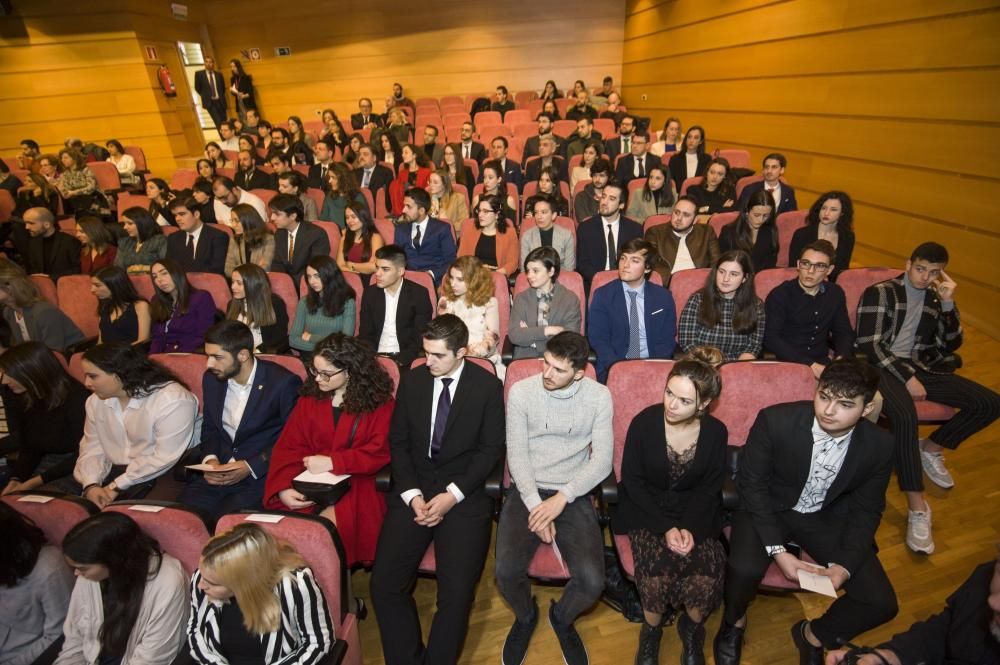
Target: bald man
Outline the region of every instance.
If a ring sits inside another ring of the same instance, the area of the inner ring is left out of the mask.
[[[21,263],[27,273],[49,275],[55,282],[60,276],[80,274],[80,255],[82,246],[79,240],[69,234],[60,232],[54,216],[48,209],[40,207],[27,209],[23,215],[24,225],[13,223],[10,232],[10,239],[21,256]]]

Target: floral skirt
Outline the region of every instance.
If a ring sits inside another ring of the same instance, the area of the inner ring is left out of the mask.
[[[709,539],[698,542],[688,555],[682,556],[670,550],[666,545],[665,536],[645,529],[639,529],[628,533],[633,555],[635,579],[643,609],[650,612],[663,613],[670,608],[698,609],[707,614],[718,607],[722,600],[724,576],[727,556],[722,544],[718,539]]]

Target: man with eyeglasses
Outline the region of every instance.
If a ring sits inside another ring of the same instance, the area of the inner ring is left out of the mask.
[[[810,365],[817,379],[832,360],[830,354],[831,348],[836,357],[851,357],[853,353],[854,333],[848,317],[845,294],[841,287],[826,280],[832,269],[836,251],[829,241],[817,240],[805,246],[797,263],[798,275],[773,289],[766,299],[765,349],[775,354],[778,360]]]

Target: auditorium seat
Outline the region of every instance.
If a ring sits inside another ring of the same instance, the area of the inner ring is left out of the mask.
[[[70,357],[67,363],[67,370],[70,375],[71,376],[80,383],[83,384],[85,379],[82,363],[83,357],[83,352],[77,352]]]
[[[595,118],[593,121],[594,131],[598,132],[605,140],[612,138],[618,134],[614,120],[610,118]]]
[[[635,192],[641,192],[647,181],[647,178],[637,178],[630,180],[627,186],[627,198],[631,198]]]
[[[388,219],[392,217],[389,208],[389,204],[385,188],[377,190],[375,197],[375,215],[376,219]]]
[[[576,295],[580,303],[581,315],[581,334],[586,328],[586,319],[587,301],[584,290],[582,276],[578,273],[573,271],[561,270],[556,281],[567,289]],[[516,297],[520,293],[529,288],[526,277],[522,271],[517,274],[512,292],[512,297]]]
[[[670,223],[672,215],[668,214],[658,214],[647,217],[643,225],[644,234],[649,231],[650,228],[661,225]]]
[[[680,193],[681,196],[685,196],[690,188],[701,184],[704,180],[704,176],[696,176],[698,177],[688,178],[683,181],[682,186]]]
[[[511,125],[514,136],[526,139],[536,135],[538,130],[537,122],[523,122]]]
[[[5,189],[0,189],[0,223],[8,222],[11,218],[16,206],[16,202],[10,192]]]
[[[199,415],[203,410],[204,403],[202,391],[202,381],[207,365],[207,356],[197,353],[164,353],[149,355],[150,360],[157,362],[172,372],[198,399]]]
[[[739,199],[744,188],[749,185],[757,182],[761,182],[765,179],[760,175],[751,175],[739,179],[736,184],[736,197]]]
[[[341,240],[341,234],[340,227],[334,222],[317,221],[313,222],[326,233],[330,246],[330,257],[335,259],[338,254]]]
[[[722,149],[718,151],[718,157],[726,159],[729,163],[731,168],[750,168],[750,155],[749,151],[740,149]]]
[[[175,191],[191,188],[198,177],[198,173],[192,169],[177,169],[171,178],[169,183],[170,189]]]
[[[56,284],[57,300],[60,309],[71,319],[87,338],[97,338],[99,334],[99,318],[97,312],[97,299],[91,291],[91,278],[87,275],[68,275],[60,278]]]
[[[97,512],[96,506],[88,501],[79,497],[44,491],[33,491],[24,493],[18,492],[7,495],[0,499],[19,513],[30,519],[44,534],[49,545],[60,547],[66,535],[74,526]]]
[[[398,387],[400,379],[400,372],[398,364],[390,358],[378,355],[377,360],[382,367],[386,370],[393,382],[393,396],[395,397]]]
[[[739,212],[729,212],[725,213],[717,213],[712,215],[709,220],[709,224],[715,232],[717,237],[721,236],[721,231],[723,227],[732,222],[736,221],[740,214]]]
[[[274,511],[263,511],[224,515],[219,521],[215,531],[216,535],[227,532],[237,525],[246,522],[254,523],[277,537],[290,543],[300,554],[312,571],[317,583],[323,591],[333,623],[336,639],[345,641],[348,647],[344,663],[348,665],[362,665],[362,657],[357,616],[351,611],[355,604],[351,588],[344,547],[336,528],[330,521],[318,516],[285,513]],[[265,515],[270,519],[281,518],[276,521],[255,521],[255,515]]]
[[[466,205],[468,209],[471,205],[471,200],[468,189],[465,185],[460,184],[456,183],[452,183],[452,189],[454,193],[458,193],[462,195],[465,199]]]
[[[678,326],[682,310],[693,293],[704,287],[711,268],[695,268],[676,272],[671,275],[670,286],[670,291],[674,300]]]
[[[868,287],[883,281],[897,277],[902,271],[898,269],[881,267],[866,267],[862,268],[852,268],[841,271],[837,279],[837,285],[844,290],[848,315],[853,330],[857,328],[857,312],[863,293]]]
[[[141,175],[149,173],[147,162],[143,149],[138,146],[123,146],[125,154],[132,156],[136,167],[134,173]]]
[[[270,201],[279,193],[275,190],[258,188],[250,190],[250,193],[260,198],[268,212],[268,218],[263,221],[268,222],[270,218]]]
[[[205,225],[225,233],[231,240],[235,234],[229,224],[221,223],[209,223]]]
[[[437,292],[432,279],[428,273],[422,271],[408,270],[404,273],[404,278],[424,287],[427,292],[431,302],[431,308],[432,316],[436,316],[437,308]],[[368,278],[369,286],[374,284],[374,274]]]
[[[149,274],[133,274],[128,276],[138,295],[147,301],[151,301],[155,294],[155,289]]]
[[[768,294],[776,287],[784,282],[797,277],[798,273],[797,268],[778,267],[780,268],[768,269],[762,270],[755,275],[754,280],[755,293],[761,301],[766,301]]]
[[[29,278],[38,291],[40,297],[47,302],[57,307],[59,307],[57,290],[56,285],[48,275],[36,274],[32,274]]]
[[[307,378],[307,371],[301,359],[294,356],[286,355],[264,354],[256,354],[256,357],[262,360],[274,363],[281,366],[294,374],[301,380],[305,382]]]
[[[565,139],[569,139],[576,131],[577,125],[576,121],[561,119],[554,122],[552,131],[555,135]]]
[[[147,500],[134,500],[132,501],[116,501],[108,505],[103,511],[121,513],[133,519],[144,533],[156,541],[163,551],[177,559],[182,565],[186,573],[189,577],[199,566],[202,551],[212,535],[214,525],[208,515],[193,507],[165,501]]]
[[[126,210],[133,207],[138,207],[148,211],[150,200],[148,196],[124,192],[118,195],[117,200],[117,215],[120,220],[121,214]]]
[[[272,293],[280,298],[284,304],[288,319],[288,331],[290,332],[293,320],[294,320],[299,298],[296,288],[291,278],[288,274],[279,272],[267,272],[268,281],[269,281]]]
[[[224,276],[214,273],[192,272],[186,274],[190,285],[194,288],[206,291],[210,294],[217,309],[221,312],[225,312],[232,297],[228,282]]]
[[[315,187],[309,187],[305,193],[313,202],[316,207],[317,215],[322,212],[325,196],[324,192],[320,189]],[[367,189],[361,191],[363,191],[367,193],[369,197],[371,196]],[[369,210],[374,210],[373,205]],[[314,220],[306,220],[310,222]]]
[[[490,372],[495,376],[496,374],[496,367],[491,361],[485,358],[466,355],[465,358],[471,362]],[[411,363],[410,369],[413,369],[422,366],[426,364],[426,358],[422,356],[415,358]]]
[[[478,181],[480,173],[479,163],[474,159],[463,159],[463,164],[471,170],[474,180]]]
[[[488,128],[502,125],[502,118],[500,113],[496,111],[482,111],[477,113],[473,120],[478,130],[481,132]]]
[[[559,98],[554,100],[556,104],[560,117],[565,118],[568,111],[571,105],[576,103],[576,98],[565,97],[563,98]],[[574,123],[575,128],[575,121],[569,121]]]
[[[587,301],[588,311],[591,306],[594,294],[598,289],[619,278],[619,274],[617,270],[604,270],[596,273],[592,279],[590,293]],[[655,270],[650,273],[650,282],[657,285],[662,286],[662,278]]]
[[[799,257],[793,257],[789,256],[790,247],[793,235],[797,229],[804,227],[807,223],[808,210],[797,210],[779,214],[776,219],[776,224],[779,242],[779,249],[777,263],[777,267],[795,266]]]
[[[375,225],[382,238],[385,245],[394,244],[395,240],[395,224],[390,219],[384,218],[375,218]]]
[[[85,165],[94,174],[97,181],[98,189],[107,194],[113,194],[121,191],[122,187],[119,173],[116,167],[112,164],[108,162],[89,162]]]

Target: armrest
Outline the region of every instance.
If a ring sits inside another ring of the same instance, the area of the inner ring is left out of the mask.
[[[727,446],[726,461],[726,475],[722,490],[722,501],[723,509],[727,511],[733,511],[739,509],[740,505],[740,501],[738,489],[735,479],[738,470],[741,447],[737,446]]]
[[[499,502],[503,494],[503,474],[505,463],[505,458],[501,458],[497,462],[487,478],[484,486],[485,492],[488,496],[494,499],[494,501]]]
[[[389,492],[392,487],[391,464],[387,464],[379,470],[376,474],[375,484],[377,491],[385,492]]]
[[[505,365],[509,365],[513,361],[514,347],[509,337],[505,337],[501,350],[501,357],[502,361]]]
[[[345,658],[349,647],[345,639],[336,639],[331,648],[330,652],[320,661],[320,665],[341,665]]]
[[[617,486],[617,482],[613,470],[601,483],[590,492],[596,499],[599,523],[602,527],[610,523],[610,512],[609,508],[611,504],[616,504],[618,499]]]

